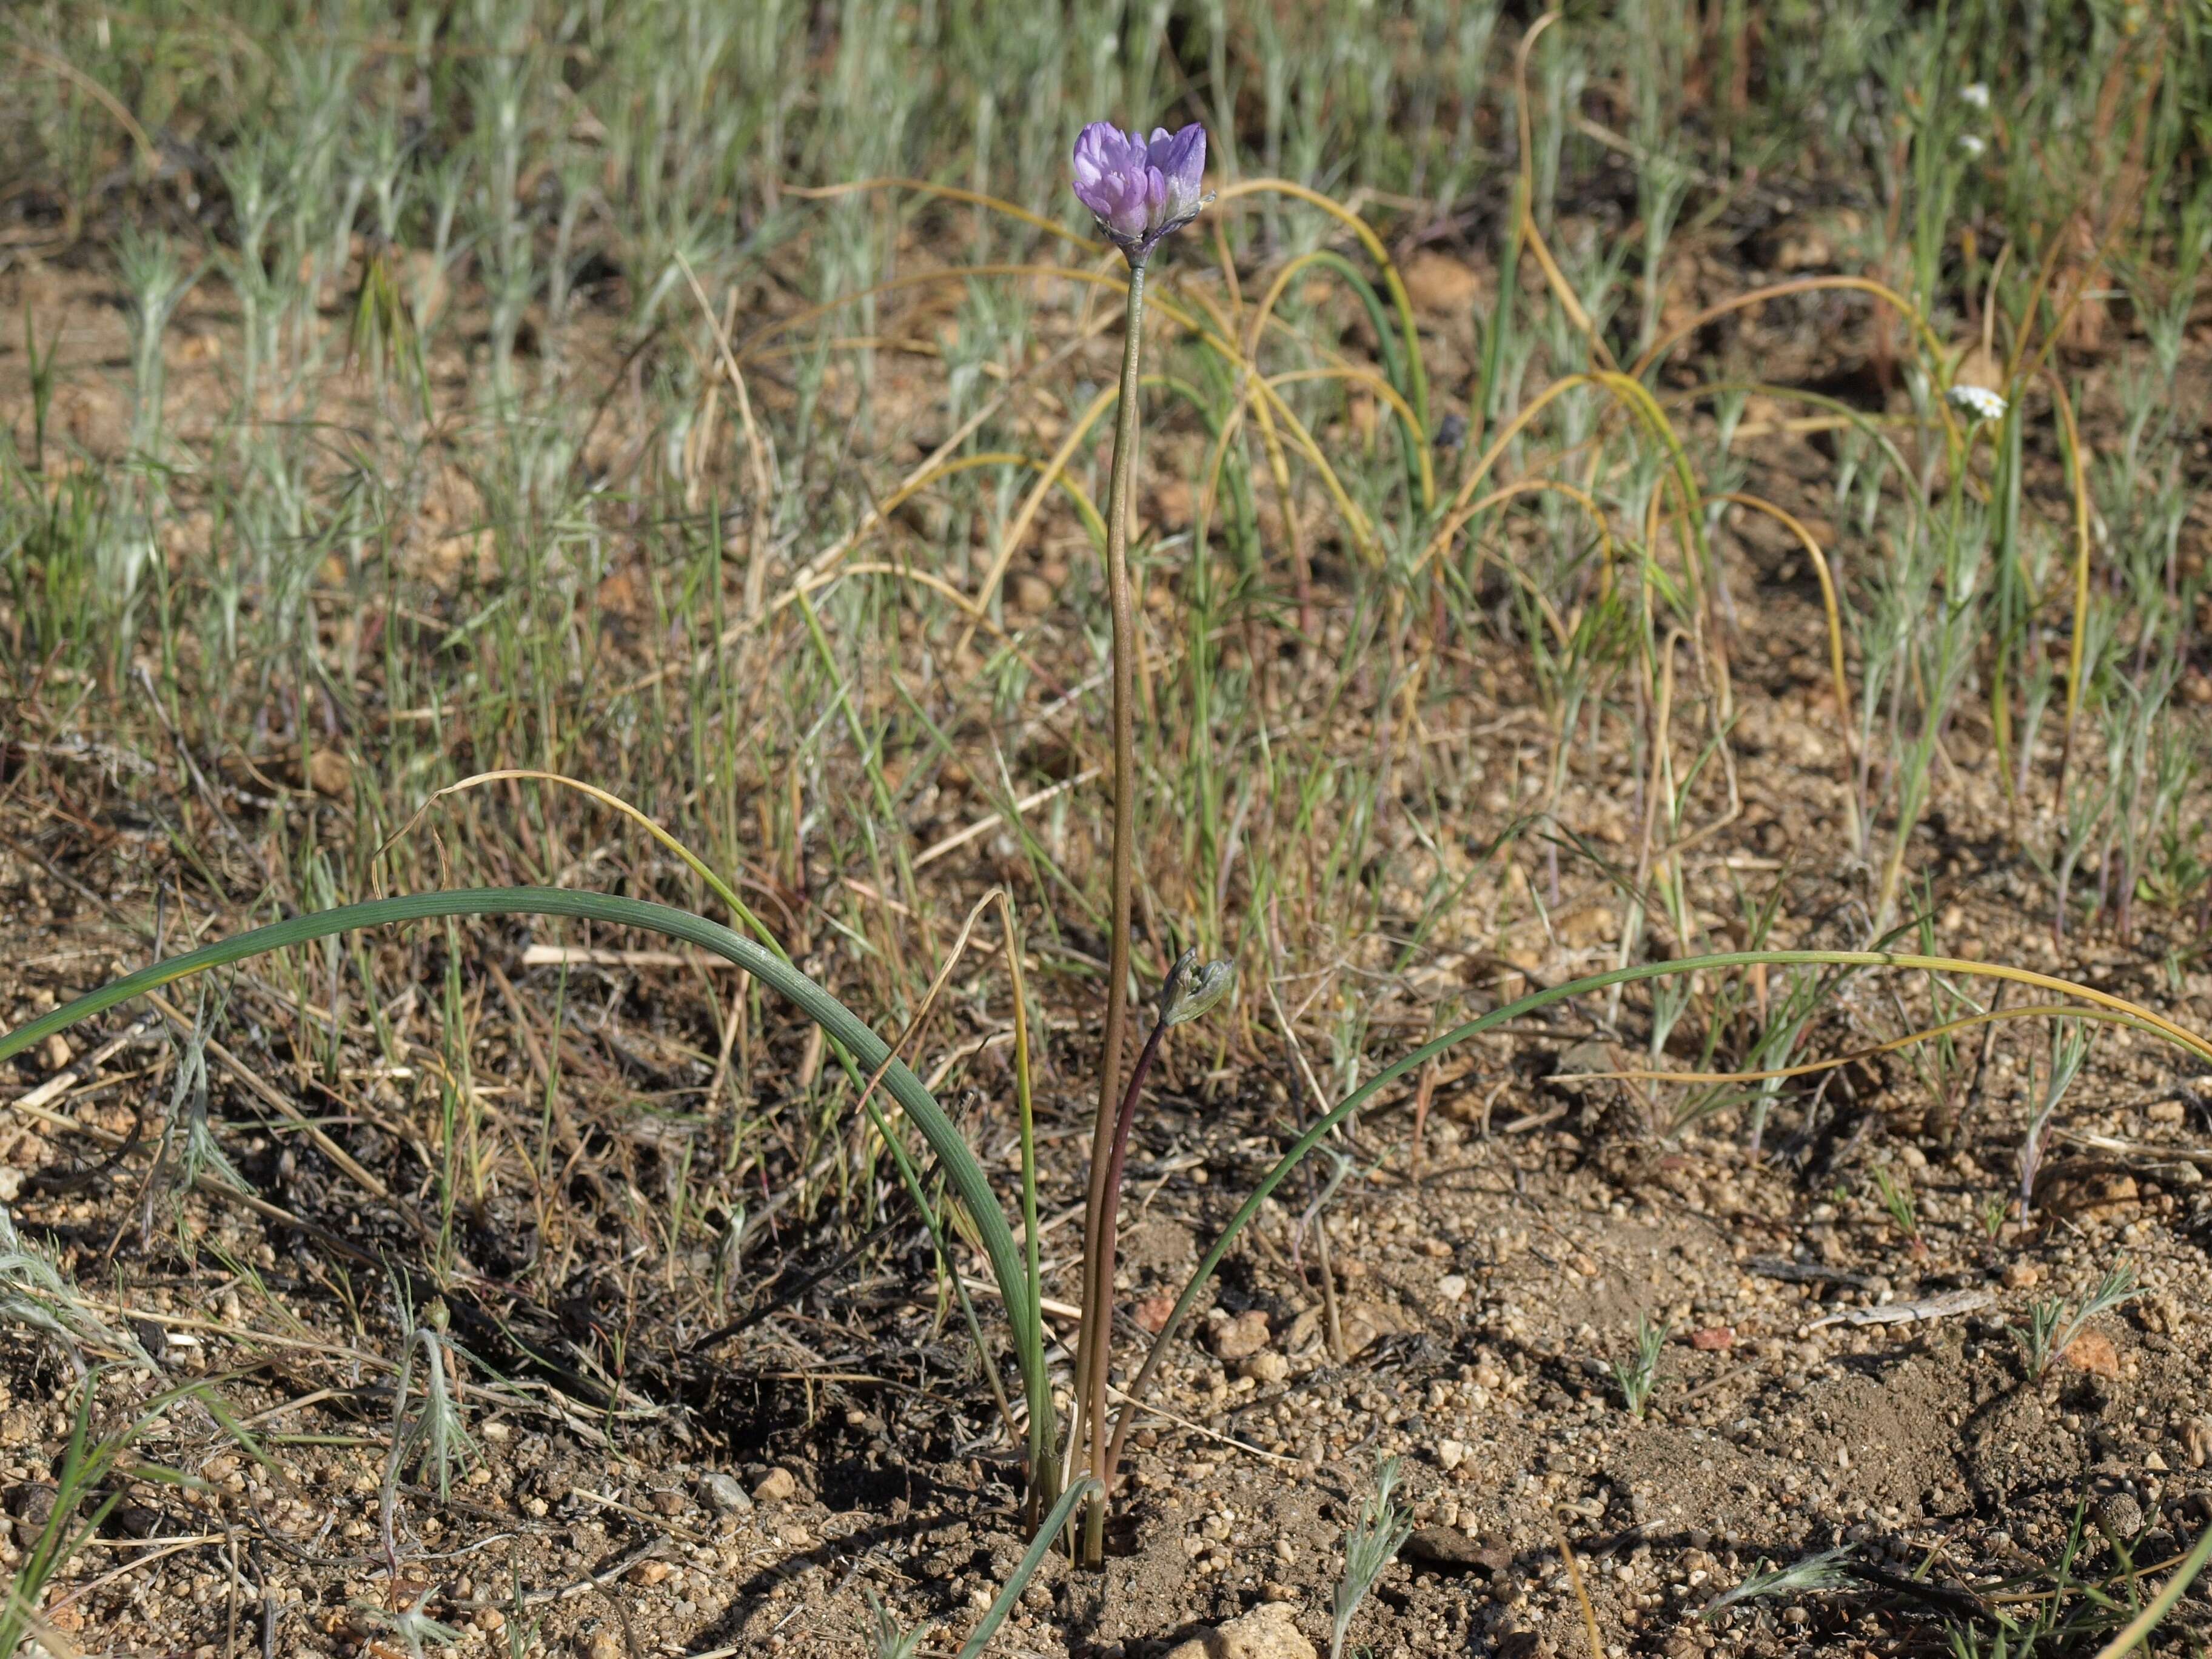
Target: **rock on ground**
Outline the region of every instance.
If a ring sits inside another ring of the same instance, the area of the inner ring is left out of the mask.
[[[1297,1630],[1291,1608],[1282,1603],[1265,1603],[1250,1613],[1171,1649],[1166,1659],[1317,1659],[1316,1648]]]

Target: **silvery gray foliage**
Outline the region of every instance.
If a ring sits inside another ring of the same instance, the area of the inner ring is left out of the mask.
[[[1334,1598],[1330,1659],[1342,1659],[1346,1637],[1356,1613],[1383,1568],[1395,1557],[1413,1531],[1412,1523],[1397,1507],[1394,1498],[1400,1471],[1400,1460],[1391,1456],[1378,1465],[1375,1492],[1364,1503],[1346,1540],[1344,1572]]]
[[[65,1350],[80,1378],[88,1373],[80,1345],[88,1345],[125,1354],[147,1369],[157,1369],[134,1337],[112,1328],[86,1304],[47,1255],[20,1237],[5,1205],[0,1204],[0,1323],[14,1322],[53,1337]]]
[[[1730,1606],[1744,1601],[1838,1588],[1855,1582],[1848,1565],[1852,1552],[1847,1546],[1826,1549],[1783,1568],[1756,1571],[1732,1589],[1716,1596],[1704,1609],[1703,1616],[1709,1620]]]

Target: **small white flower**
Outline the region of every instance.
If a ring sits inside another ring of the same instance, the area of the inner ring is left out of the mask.
[[[1959,94],[1960,100],[1971,108],[1979,112],[1987,112],[1990,104],[1990,89],[1985,82],[1976,82],[1961,88]]]
[[[2002,421],[2007,411],[2007,401],[2000,393],[1980,386],[1960,385],[1950,387],[1947,395],[1953,405],[1965,411],[1975,419],[1992,422]]]
[[[1984,154],[1986,148],[1985,141],[1978,135],[1967,133],[1960,135],[1957,142],[1961,151],[1970,159],[1978,159]]]

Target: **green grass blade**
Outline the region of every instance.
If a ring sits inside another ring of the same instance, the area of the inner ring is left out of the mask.
[[[980,1659],[995,1632],[1009,1613],[1079,1504],[1100,1485],[1094,1478],[1085,1477],[1074,1482],[1062,1493],[1008,1580],[959,1651],[958,1659]]]
[[[1014,1328],[1015,1346],[1025,1368],[1042,1347],[1027,1325],[1028,1299],[1020,1253],[981,1167],[927,1085],[902,1062],[890,1060],[889,1046],[872,1028],[782,957],[707,918],[659,903],[568,890],[524,887],[434,891],[373,901],[295,917],[140,969],[0,1036],[2,1060],[87,1018],[194,974],[350,930],[446,917],[483,915],[562,916],[665,935],[702,948],[745,969],[789,1000],[870,1072],[890,1060],[883,1082],[937,1156],[959,1199],[971,1213]]]
[[[2183,1595],[2212,1558],[2212,1528],[2209,1528],[2160,1591],[2098,1655],[2098,1659],[2118,1659],[2144,1641]]]

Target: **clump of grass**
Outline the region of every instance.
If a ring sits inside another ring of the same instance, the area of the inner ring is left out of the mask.
[[[1747,1576],[1737,1586],[1711,1599],[1702,1613],[1709,1621],[1730,1607],[1747,1601],[1806,1594],[1844,1587],[1856,1582],[1849,1566],[1853,1553],[1847,1546],[1823,1550],[1783,1567],[1764,1567]]]
[[[1879,1199],[1898,1231],[1909,1241],[1917,1243],[1921,1237],[1914,1195],[1909,1183],[1897,1179],[1887,1167],[1878,1166],[1873,1170],[1873,1178]]]
[[[2094,1035],[2093,1028],[2075,1021],[2053,1030],[2049,1073],[2018,1152],[2020,1212],[2024,1219],[2031,1212],[2036,1180],[2041,1167],[2048,1129],[2065,1097],[2078,1077],[2089,1055]],[[2029,1085],[2032,1094],[2035,1085],[2031,1060]]]
[[[1638,1422],[1644,1420],[1657,1382],[1658,1364],[1672,1327],[1669,1322],[1653,1323],[1648,1315],[1639,1316],[1632,1353],[1627,1358],[1612,1362],[1613,1376],[1621,1394],[1624,1408]]]
[[[21,1326],[52,1337],[67,1355],[81,1379],[89,1375],[82,1351],[88,1346],[129,1356],[151,1370],[154,1364],[133,1336],[112,1328],[86,1302],[48,1254],[20,1236],[6,1205],[0,1205],[0,1321]]]
[[[1978,1219],[1987,1240],[1993,1244],[2001,1237],[2004,1225],[2012,1211],[2013,1201],[2006,1194],[1999,1193],[1993,1194],[1984,1201],[1978,1215]]]
[[[912,1659],[934,1626],[927,1622],[910,1631],[903,1630],[872,1587],[863,1587],[863,1594],[870,1612],[861,1622],[863,1638],[870,1643],[874,1659]]]
[[[114,1432],[95,1437],[92,1431],[94,1407],[104,1371],[96,1368],[86,1373],[78,1387],[68,1437],[55,1471],[54,1502],[49,1515],[0,1595],[0,1655],[14,1655],[26,1636],[37,1636],[55,1654],[75,1650],[46,1626],[37,1613],[45,1589],[58,1571],[89,1540],[124,1497],[125,1480],[190,1486],[197,1484],[180,1472],[133,1458],[132,1448],[167,1407],[186,1397],[207,1398],[200,1384],[168,1390],[149,1401],[135,1419]],[[88,1501],[91,1511],[80,1516]]]
[[[398,1641],[410,1659],[424,1659],[432,1647],[444,1648],[458,1644],[466,1632],[428,1615],[423,1608],[435,1591],[434,1587],[422,1590],[409,1606],[394,1609],[356,1599],[352,1609],[368,1623],[388,1630]]]
[[[2008,1327],[2023,1347],[2029,1377],[2039,1380],[2066,1352],[2093,1318],[2142,1294],[2131,1268],[2124,1265],[2108,1271],[2077,1309],[2057,1295],[2039,1300],[2030,1306],[2027,1325]]]
[[[1377,1468],[1374,1490],[1363,1502],[1346,1539],[1343,1571],[1334,1598],[1330,1659],[1342,1659],[1348,1632],[1359,1607],[1383,1569],[1394,1559],[1413,1531],[1412,1524],[1397,1506],[1395,1492],[1400,1477],[1400,1461],[1395,1457],[1384,1459]]]

